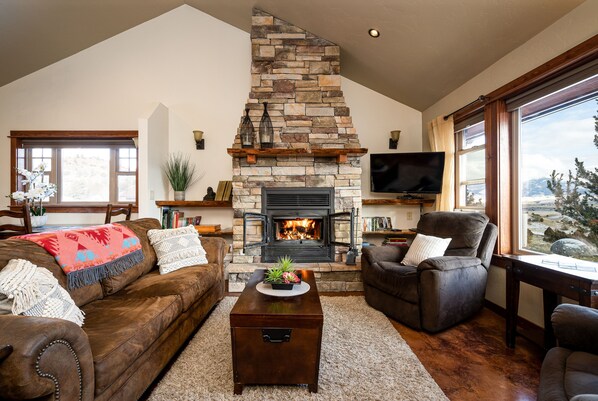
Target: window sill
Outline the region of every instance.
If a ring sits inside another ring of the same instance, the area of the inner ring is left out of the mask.
[[[102,214],[106,213],[107,208],[107,204],[102,205],[59,205],[43,205],[47,213],[102,213]],[[22,210],[21,206],[15,205],[11,205],[10,210],[14,211],[18,211]],[[113,208],[127,207],[129,204],[113,204]],[[132,209],[132,213],[137,213],[139,208],[135,205]]]

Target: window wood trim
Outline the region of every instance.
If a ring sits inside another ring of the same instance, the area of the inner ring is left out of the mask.
[[[100,140],[113,139],[130,139],[138,137],[138,131],[134,130],[94,131],[63,131],[59,130],[45,131],[46,130],[26,131],[15,130],[10,132],[9,136],[11,147],[10,161],[12,167],[16,166],[17,160],[17,150],[24,139],[48,140],[64,139],[75,140],[79,139],[83,140],[96,139]],[[71,205],[66,204],[60,205],[55,205],[49,204],[43,206],[48,213],[105,213],[107,204]],[[11,193],[17,189],[17,176],[11,171],[10,183],[11,187]],[[139,202],[139,192],[138,167],[135,172],[136,178],[136,194],[137,202]],[[21,206],[11,199],[10,210],[20,210]],[[138,211],[138,206],[136,203],[131,211],[137,213]],[[128,204],[114,204],[115,207],[126,207]],[[137,158],[137,168],[138,166],[138,156]]]
[[[598,34],[597,34],[569,50],[510,82],[487,94],[485,102],[477,102],[456,112],[453,117],[456,124],[469,117],[484,110],[486,105],[498,100],[504,100],[508,97],[517,95],[573,69],[598,58]]]

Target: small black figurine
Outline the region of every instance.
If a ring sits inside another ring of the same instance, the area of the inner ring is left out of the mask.
[[[211,186],[207,188],[207,193],[203,198],[203,200],[209,201],[211,200],[215,200],[216,194]]]

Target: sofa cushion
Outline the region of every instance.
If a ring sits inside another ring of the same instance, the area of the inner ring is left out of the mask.
[[[144,255],[144,260],[136,265],[130,268],[121,274],[103,279],[101,283],[102,288],[105,295],[110,295],[115,293],[144,274],[156,267],[156,256],[152,246],[150,245],[147,234],[148,230],[153,229],[160,228],[161,224],[157,219],[147,218],[144,218],[132,221],[122,221],[118,223],[132,230],[139,239],[142,246],[142,251]]]
[[[180,297],[174,296],[158,296],[146,298],[138,297],[127,297],[116,294],[107,298],[87,304],[83,309],[86,315],[86,320],[83,328],[88,336],[93,356],[96,387],[95,394],[100,394],[115,381],[117,377],[141,355],[147,350],[152,343],[156,340],[181,313],[182,309]]]
[[[29,241],[18,239],[9,239],[0,241],[0,269],[4,268],[11,259],[22,259],[27,260],[36,265],[48,269],[55,277],[62,288],[67,288],[67,281],[66,276],[52,255],[45,251],[41,246]],[[98,283],[94,283],[83,287],[75,289],[66,289],[78,307],[80,307],[92,301],[103,298],[102,286]]]
[[[476,256],[477,250],[489,220],[485,214],[479,213],[445,212],[431,212],[422,215],[418,223],[417,232],[427,235],[432,235],[444,238],[452,238],[445,255],[450,256]]]
[[[566,368],[564,380],[564,385],[566,393],[570,397],[581,394],[598,394],[598,355],[582,352],[573,352],[567,359],[566,364]]]
[[[162,275],[157,271],[152,271],[130,284],[118,293],[119,296],[134,297],[143,297],[176,295],[181,297],[183,311],[185,311],[216,283],[219,277],[220,266],[216,264],[207,264],[203,265],[187,267],[177,270],[166,275]]]
[[[402,299],[409,302],[414,303],[418,303],[417,282],[417,269],[413,266],[404,266],[397,262],[379,262],[373,264],[366,270],[362,271],[364,282],[383,291],[388,294]]]

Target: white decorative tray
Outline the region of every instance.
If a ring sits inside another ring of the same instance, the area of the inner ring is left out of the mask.
[[[272,289],[270,284],[266,284],[261,282],[256,285],[256,290],[261,293],[267,295],[279,297],[285,297],[296,296],[304,294],[308,292],[310,288],[310,286],[307,282],[303,281],[300,284],[294,285],[292,290],[278,290]]]

